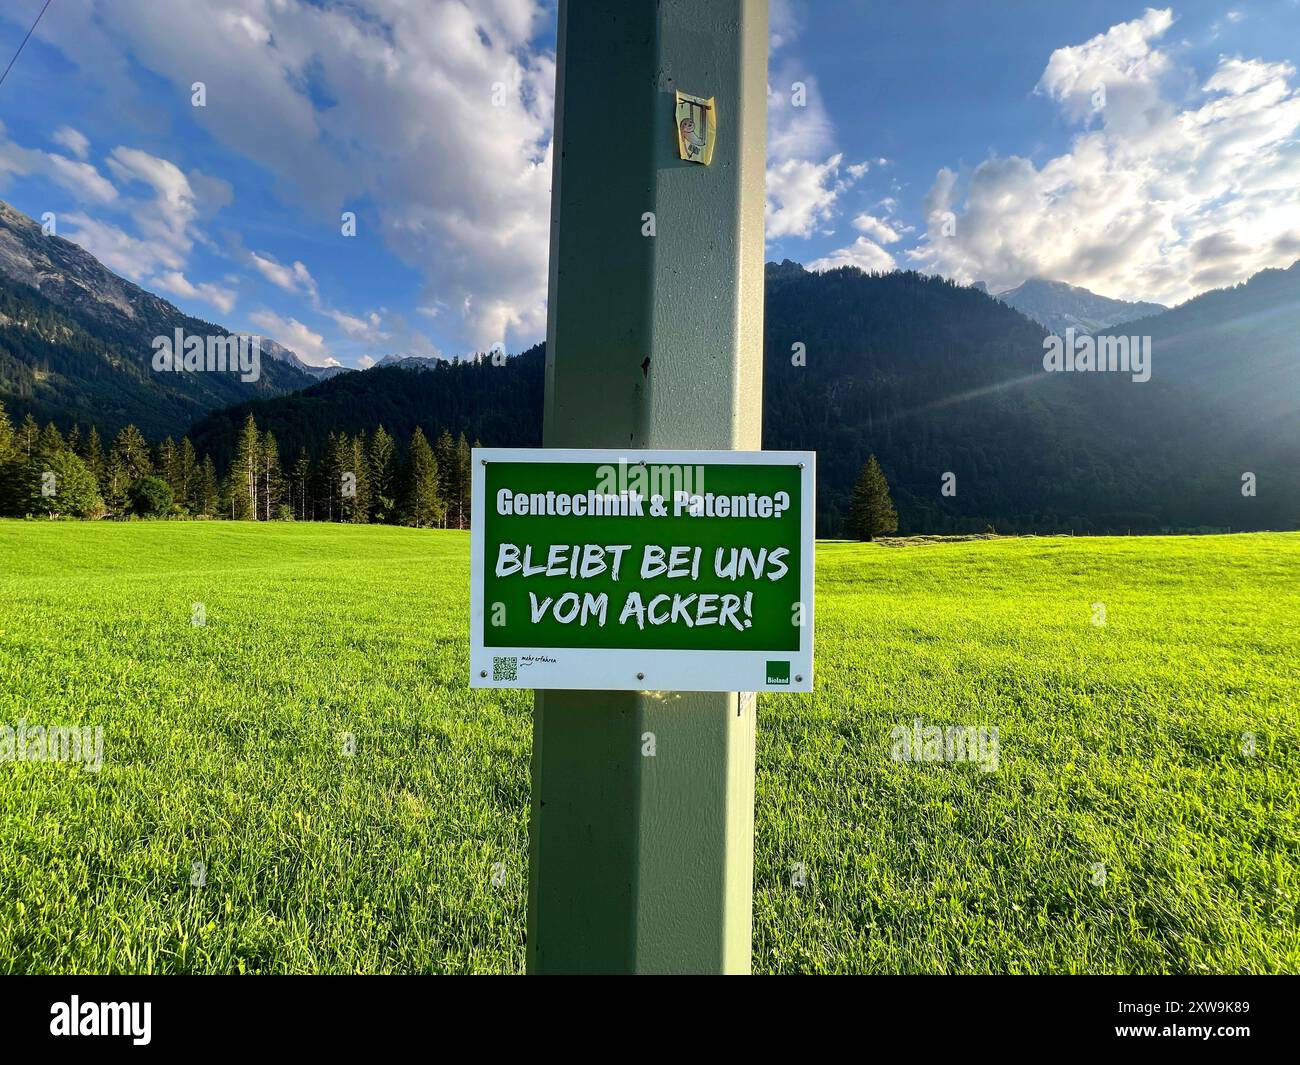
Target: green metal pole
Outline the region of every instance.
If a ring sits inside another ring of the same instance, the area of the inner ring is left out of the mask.
[[[544,442],[547,447],[758,449],[761,445],[764,187],[768,0],[560,0]],[[755,700],[751,694],[538,691],[535,702],[527,957],[529,973],[749,972],[751,963]],[[716,100],[716,146],[709,166],[679,159],[674,103],[676,90]]]

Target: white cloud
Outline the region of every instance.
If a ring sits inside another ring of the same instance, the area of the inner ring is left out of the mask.
[[[1225,56],[1191,99],[1184,95],[1186,75],[1158,45],[1173,20],[1171,11],[1147,11],[1141,18],[1114,27],[1082,45],[1055,50],[1037,87],[1081,128],[1067,152],[1040,164],[1018,156],[988,158],[962,179],[944,167],[926,197],[927,240],[909,255],[916,265],[967,282],[982,280],[999,292],[1035,275],[1062,280],[1114,296],[1176,303],[1210,287],[1241,281],[1264,267],[1289,265],[1295,257],[1290,235],[1300,232],[1300,96],[1292,84],[1296,71],[1288,64]]]
[[[63,15],[37,31],[46,43],[65,52],[90,78],[121,79],[126,55],[150,67],[187,98],[193,81],[206,82],[207,107],[193,109],[193,118],[215,141],[272,173],[281,201],[337,232],[341,210],[357,210],[359,227],[381,236],[401,258],[421,271],[425,283],[419,302],[464,309],[461,327],[467,346],[484,346],[509,334],[531,341],[544,332],[548,253],[550,161],[554,60],[531,44],[549,8],[539,0],[481,0],[471,6],[457,0],[372,0],[364,6],[287,0],[225,0],[220,4],[159,4],[154,0],[66,0]],[[506,86],[505,106],[493,106],[495,84]],[[81,39],[68,27],[85,22],[91,27]],[[175,47],[178,41],[203,41],[202,49]]]
[[[906,230],[896,222],[884,220],[865,212],[860,214],[853,219],[853,227],[878,244],[896,243],[902,239],[902,232]]]
[[[251,322],[265,331],[265,335],[291,350],[305,363],[315,366],[339,366],[339,362],[332,354],[322,335],[314,332],[294,317],[284,318],[269,309],[262,309],[250,315]]]
[[[820,94],[818,80],[797,59],[788,58],[773,66],[767,90],[767,188],[765,233],[768,242],[787,237],[808,238],[832,218],[840,194],[867,172],[868,163],[856,163],[846,166],[841,177],[842,154],[835,151],[835,130]],[[792,44],[801,29],[792,4],[783,0],[773,7],[771,19],[771,47],[773,52]]]
[[[852,225],[862,234],[851,244],[832,251],[827,255],[808,263],[808,269],[820,271],[851,265],[866,271],[886,272],[897,268],[896,259],[881,245],[896,243],[902,240],[905,233],[911,232],[911,228],[892,218],[883,218],[864,212],[854,217]],[[891,214],[897,204],[887,198],[879,204]]]
[[[152,286],[184,298],[203,300],[215,307],[224,314],[228,314],[233,310],[236,303],[236,294],[234,290],[220,286],[214,283],[200,283],[196,285],[187,280],[180,271],[168,271],[155,276],[151,282]]]
[[[143,283],[160,265],[157,247],[152,243],[132,236],[115,224],[97,219],[80,212],[70,212],[63,216],[63,221],[73,227],[67,233],[67,237],[83,247],[111,270],[134,281]]]
[[[821,98],[817,79],[792,62],[787,62],[771,77],[767,91],[768,113],[767,147],[769,159],[781,161],[793,158],[819,158],[833,151],[835,142],[834,125]]]
[[[865,271],[887,272],[896,268],[896,261],[892,255],[866,236],[860,236],[849,246],[835,250],[825,257],[816,260],[808,264],[809,270],[822,271],[847,266],[857,267]]]
[[[1153,46],[1153,42],[1165,34],[1174,21],[1172,9],[1148,9],[1141,18],[1117,25],[1081,45],[1060,48],[1052,53],[1037,88],[1059,103],[1069,119],[1078,121],[1097,111],[1104,112],[1108,123],[1115,123],[1118,111],[1126,117],[1159,99],[1156,84],[1171,69],[1168,56]],[[1104,107],[1097,108],[1099,87],[1104,87]]]
[[[194,285],[183,274],[194,243],[211,243],[197,224],[231,202],[233,192],[228,182],[192,170],[188,176],[170,161],[132,147],[118,146],[111,152],[106,165],[118,185],[104,176],[89,161],[23,147],[10,139],[0,123],[0,174],[41,175],[70,192],[79,207],[60,214],[60,233],[83,247],[110,269],[146,287],[156,287],[182,297],[202,299],[225,312],[234,307],[235,293],[231,288],[209,283]],[[64,125],[51,138],[80,156],[87,154],[89,141],[77,130]],[[134,234],[104,213],[126,215],[134,224]],[[148,190],[145,195],[132,195],[141,186]],[[80,207],[96,208],[94,216]]]
[[[353,316],[337,310],[326,310],[327,314],[350,339],[362,341],[371,345],[381,343],[389,338],[390,334],[382,330],[382,320],[379,313],[371,312],[363,318]]]
[[[174,268],[182,266],[194,243],[189,227],[199,217],[193,190],[186,175],[172,162],[138,149],[119,146],[110,153],[108,168],[124,189],[138,183],[148,186],[153,194],[150,198],[134,201],[132,214],[143,237],[159,244],[159,259]]]
[[[89,139],[79,131],[67,125],[59,127],[50,138],[57,144],[65,148],[80,160],[86,160],[89,150]]]
[[[248,261],[268,280],[278,287],[288,292],[307,294],[315,305],[318,301],[318,287],[316,281],[302,261],[294,261],[290,267],[279,263],[272,255],[248,252]]]
[[[46,172],[56,183],[84,201],[102,204],[112,203],[119,196],[116,188],[91,164],[70,159],[54,153],[40,153],[45,155]]]
[[[210,244],[199,223],[232,201],[232,189],[226,181],[194,171],[187,174],[171,161],[133,147],[117,146],[110,154],[107,165],[124,194],[116,206],[130,214],[140,238],[129,238],[131,260],[146,269],[131,276],[141,280],[152,270],[176,272],[184,270],[195,243]],[[121,228],[111,223],[91,223],[73,238],[106,262],[101,252],[108,238],[122,245]],[[131,196],[129,191],[143,185],[148,191],[147,195]]]
[[[836,153],[823,163],[799,159],[789,159],[769,166],[767,177],[766,236],[770,240],[788,236],[807,237],[812,235],[819,225],[831,217],[837,197],[846,184],[838,178],[842,156]]]
[[[118,190],[93,165],[67,156],[24,147],[11,139],[0,122],[0,175],[39,176],[45,177],[70,193],[79,201],[95,204],[109,204],[118,198]]]
[[[772,0],[769,11],[770,51],[775,52],[796,39],[801,29],[800,23],[793,0]]]

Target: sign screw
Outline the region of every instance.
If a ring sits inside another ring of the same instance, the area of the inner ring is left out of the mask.
[[[640,681],[644,680],[644,673],[640,672],[636,676],[636,680]]]
[[[798,684],[802,682],[802,676],[800,675],[796,675],[795,680]]]
[[[480,672],[481,679],[482,678],[486,678],[487,676],[487,672],[488,671],[484,670]]]

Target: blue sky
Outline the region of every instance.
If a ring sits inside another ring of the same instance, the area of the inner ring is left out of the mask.
[[[0,91],[0,195],[34,218],[52,211],[59,234],[84,245],[116,270],[200,317],[276,339],[310,362],[363,365],[390,352],[454,355],[500,343],[515,351],[544,337],[555,5],[534,0],[168,0],[55,0]],[[1174,302],[1300,258],[1300,5],[1294,0],[1177,4],[1163,9],[1122,2],[890,3],[855,0],[773,0],[769,105],[768,256],[822,267],[913,268],[1006,289],[1033,275],[1059,278],[1112,296]],[[7,0],[0,10],[0,62],[7,62],[44,0]],[[356,214],[356,237],[341,233],[343,211]],[[202,81],[206,107],[194,106],[192,84]]]

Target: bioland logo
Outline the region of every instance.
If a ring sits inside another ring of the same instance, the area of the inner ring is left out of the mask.
[[[0,726],[0,762],[79,762],[87,772],[99,772],[103,763],[103,726],[94,726],[28,725],[25,719],[20,719],[16,726]]]
[[[999,735],[997,726],[972,725],[924,726],[921,718],[917,716],[910,725],[900,723],[891,729],[891,760],[898,762],[971,762],[977,764],[984,773],[997,770],[999,763]]]
[[[51,1005],[50,1033],[54,1036],[130,1036],[134,1045],[143,1046],[151,1042],[151,1003],[81,1002],[80,997],[73,994],[68,1002],[56,1002]]]
[[[787,661],[767,660],[765,671],[765,683],[769,685],[790,685],[791,663]]]
[[[152,366],[156,372],[239,372],[241,381],[249,384],[260,379],[261,363],[260,336],[243,334],[237,335],[185,335],[182,328],[176,327],[173,338],[163,335],[156,336],[151,343],[154,350]]]
[[[1077,337],[1073,327],[1066,329],[1064,336],[1052,334],[1044,340],[1043,368],[1049,372],[1113,372],[1130,373],[1132,381],[1140,383],[1151,380],[1152,338],[1148,336],[1095,336],[1087,333]]]

